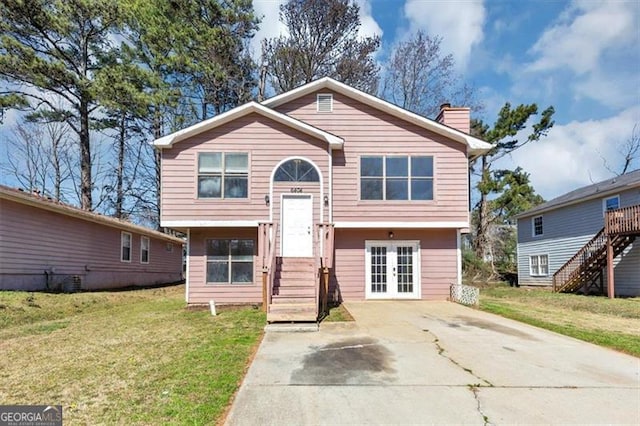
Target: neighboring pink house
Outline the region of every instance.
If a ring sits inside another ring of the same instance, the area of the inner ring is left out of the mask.
[[[178,238],[113,218],[86,211],[39,196],[0,185],[0,290],[62,290],[67,291],[108,289],[132,286],[144,286],[176,282],[182,280],[182,253],[183,241]]]
[[[469,228],[469,158],[487,151],[490,145],[469,135],[469,109],[445,106],[435,122],[326,77],[260,103],[251,102],[153,142],[162,153],[161,226],[177,229],[188,234],[186,302],[191,303],[266,303],[269,321],[315,320],[326,293],[335,300],[394,299],[448,299],[450,285],[461,280],[460,235]]]

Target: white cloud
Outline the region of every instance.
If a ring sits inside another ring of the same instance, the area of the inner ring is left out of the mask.
[[[561,14],[556,23],[546,30],[529,51],[538,58],[526,67],[531,71],[547,71],[562,68],[569,68],[579,75],[594,70],[607,50],[618,48],[622,45],[627,45],[638,38],[638,18],[640,9],[635,1],[610,1],[608,2],[575,2]]]
[[[447,1],[405,0],[404,13],[410,24],[410,31],[424,30],[429,36],[443,36],[442,48],[445,53],[452,53],[459,68],[464,69],[468,63],[474,47],[480,43],[484,37],[483,27],[485,22],[486,12],[483,0],[473,1]]]
[[[360,7],[359,13],[361,22],[361,26],[359,29],[358,36],[363,38],[366,37],[378,36],[382,37],[383,31],[375,20],[372,15],[372,8],[369,0],[355,0],[355,3]]]
[[[250,47],[252,50],[254,58],[259,58],[261,51],[261,46],[262,40],[277,37],[282,34],[287,34],[287,28],[279,19],[280,5],[286,3],[286,0],[253,0],[254,14],[262,19],[259,25],[259,29],[254,37],[251,41]]]
[[[640,106],[634,106],[623,111],[615,116],[599,120],[573,121],[567,124],[554,126],[546,137],[537,142],[527,145],[513,153],[511,157],[500,160],[496,167],[514,168],[520,166],[531,175],[531,182],[538,193],[548,200],[574,189],[611,177],[612,173],[605,167],[605,159],[609,168],[616,170],[620,168],[621,157],[618,151],[631,134],[634,125],[640,121]]]

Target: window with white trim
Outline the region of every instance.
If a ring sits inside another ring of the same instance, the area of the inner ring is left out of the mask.
[[[333,108],[333,95],[331,94],[318,94],[317,97],[317,112],[323,112],[328,113],[332,112]]]
[[[603,214],[610,210],[614,210],[620,208],[620,199],[619,195],[618,195],[606,198],[603,199]]]
[[[284,162],[276,171],[274,178],[274,182],[319,182],[319,176],[317,171],[314,166],[310,163],[301,159],[294,159]]]
[[[210,284],[249,284],[253,282],[254,240],[248,239],[208,239],[206,242],[206,259],[207,263],[206,278],[206,282]]]
[[[121,262],[131,262],[131,252],[132,238],[132,234],[127,232],[122,231],[121,234]]]
[[[532,232],[533,236],[538,236],[543,235],[543,216],[537,216],[532,218]]]
[[[433,156],[363,156],[360,160],[360,200],[433,200],[434,187]]]
[[[236,153],[208,152],[198,154],[198,198],[219,198],[223,199],[244,198],[248,197],[248,153]]]
[[[149,237],[143,236],[141,236],[140,255],[140,262],[144,264],[148,264],[149,262],[150,241]]]
[[[536,255],[530,256],[530,276],[548,276],[549,272],[548,271],[548,255]]]

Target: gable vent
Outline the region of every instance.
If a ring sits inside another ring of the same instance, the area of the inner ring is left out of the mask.
[[[333,98],[332,94],[318,94],[317,97],[317,112],[332,112],[333,106]]]

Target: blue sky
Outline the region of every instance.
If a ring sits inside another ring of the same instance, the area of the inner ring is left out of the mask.
[[[486,109],[483,120],[492,124],[498,111],[507,100],[514,105],[522,103],[537,103],[541,111],[550,104],[556,108],[555,125],[545,140],[527,146],[501,161],[499,167],[514,168],[519,166],[529,172],[535,189],[547,200],[579,187],[614,176],[609,169],[618,170],[621,161],[620,148],[629,138],[636,124],[640,135],[640,0],[589,1],[511,0],[487,1],[477,0],[355,0],[361,8],[361,35],[381,35],[382,47],[376,58],[380,63],[387,58],[395,43],[418,30],[443,38],[443,51],[454,55],[459,73],[465,81],[475,86]],[[278,7],[287,0],[254,0],[255,12],[263,18],[260,30],[252,43],[253,50],[259,53],[260,40],[283,33],[285,29],[278,19]],[[5,125],[0,128],[0,139],[5,139],[8,129],[15,120],[15,113],[10,111],[5,117]],[[636,159],[632,169],[640,168],[640,159]]]
[[[631,134],[636,123],[640,129],[640,0],[596,1],[506,1],[356,0],[361,9],[362,34],[376,34],[382,36],[382,49],[377,58],[383,62],[397,41],[420,28],[431,35],[443,37],[442,50],[453,54],[464,79],[475,86],[486,108],[483,120],[493,123],[498,110],[507,100],[513,104],[536,103],[541,110],[552,104],[556,110],[556,124],[545,140],[525,147],[498,165],[511,168],[520,166],[530,173],[535,189],[548,200],[575,188],[614,176],[604,164],[615,170],[620,166],[621,157],[618,151]],[[278,22],[278,6],[285,0],[253,0],[256,12],[264,16],[262,27],[253,45],[258,47],[260,39],[276,35],[284,29]],[[632,168],[640,168],[639,158]]]

